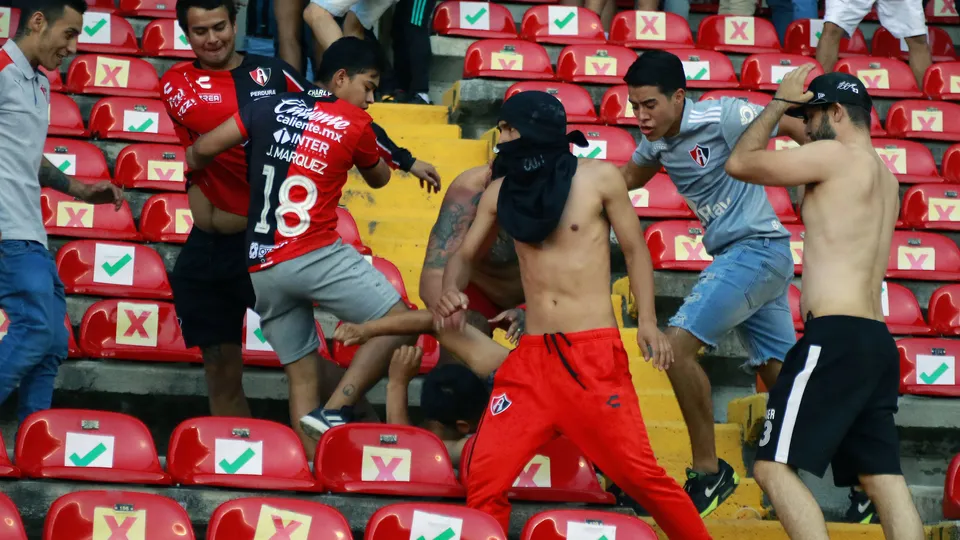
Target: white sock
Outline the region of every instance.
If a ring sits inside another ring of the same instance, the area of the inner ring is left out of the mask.
[[[427,103],[431,103],[430,99],[427,93],[425,93],[421,92],[421,93],[416,94]]]

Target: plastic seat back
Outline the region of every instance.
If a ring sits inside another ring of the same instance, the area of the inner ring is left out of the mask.
[[[894,139],[874,138],[872,143],[876,151],[891,172],[895,174],[899,182],[906,184],[929,183],[939,183],[945,181],[938,172],[935,160],[929,148],[921,142]],[[944,160],[948,160],[945,155]]]
[[[931,338],[905,338],[897,341],[897,347],[900,353],[900,371],[901,375],[900,390],[903,394],[937,397],[960,397],[960,381],[957,377],[957,359],[960,355],[960,342],[954,340]]]
[[[824,72],[815,59],[800,55],[781,53],[763,53],[749,56],[743,63],[741,71],[741,85],[744,89],[767,91],[775,91],[786,74],[806,64],[813,64],[817,66],[808,74],[805,85],[809,85],[812,80]]]
[[[896,38],[885,28],[880,26],[871,38],[871,53],[876,56],[886,56],[900,59],[904,61],[909,61],[909,51],[905,40]],[[933,62],[949,62],[957,59],[954,45],[950,36],[944,29],[936,26],[928,26],[928,36],[927,40],[932,56]]]
[[[56,92],[51,92],[48,107],[49,118],[48,123],[48,136],[83,137],[87,137],[87,131],[84,125],[80,110],[76,102],[66,95]]]
[[[83,14],[83,25],[77,41],[77,50],[82,53],[90,53],[128,55],[137,55],[139,51],[136,35],[132,26],[126,19],[118,15],[101,11],[89,10]]]
[[[481,511],[461,506],[424,502],[392,504],[382,507],[374,513],[367,524],[364,540],[425,539],[438,539],[458,538],[462,540],[506,540],[499,523],[491,516]]]
[[[463,77],[467,79],[480,77],[519,80],[554,80],[554,74],[551,61],[545,50],[539,44],[517,39],[484,39],[472,43],[468,48],[465,56]]]
[[[637,144],[630,133],[624,129],[612,126],[582,125],[568,124],[567,131],[580,130],[584,134],[589,145],[582,148],[571,144],[571,152],[579,158],[585,158],[607,160],[621,166],[627,163],[631,158]]]
[[[770,21],[758,17],[725,15],[711,15],[701,20],[697,33],[698,48],[704,49],[743,54],[750,54],[780,52],[781,48],[775,28]]]
[[[936,102],[925,100],[902,100],[891,105],[887,115],[886,128],[891,137],[936,140],[955,142],[960,140],[960,104],[948,102]]]
[[[610,87],[605,93],[600,104],[600,119],[602,123],[609,125],[627,125],[638,126],[638,121],[636,117],[632,106],[629,102],[628,93],[628,87],[624,85]]]
[[[121,150],[116,161],[116,176],[115,180],[118,185],[129,188],[167,191],[184,192],[186,188],[185,175],[186,169],[185,154],[183,146],[153,144],[131,144]]]
[[[645,239],[650,251],[655,269],[664,270],[676,270],[701,271],[707,267],[714,258],[706,252],[702,240],[704,232],[700,221],[664,221],[653,224],[645,230]]]
[[[535,90],[548,93],[560,100],[566,113],[568,123],[586,123],[593,124],[599,122],[594,107],[592,98],[586,90],[580,86],[567,83],[536,81],[521,81],[510,86],[504,96],[504,101],[519,92]]]
[[[604,30],[599,17],[596,13],[583,7],[555,5],[548,6],[537,6],[527,9],[522,18],[520,34],[522,38],[539,43],[564,45],[577,44],[603,44],[607,41],[604,35]]]
[[[10,498],[6,495],[0,492],[0,534],[4,539],[15,540],[28,540],[18,509]]]
[[[161,18],[176,19],[175,3],[168,0],[119,0],[119,13],[124,16],[134,17]]]
[[[20,10],[14,7],[2,6],[0,9],[0,47],[9,39],[13,37],[16,33],[19,22]]]
[[[175,19],[160,19],[149,22],[143,31],[142,44],[142,51],[145,56],[173,58],[181,58],[192,59],[196,57],[186,36]]]
[[[40,207],[45,229],[50,235],[80,238],[135,241],[140,240],[140,235],[135,226],[129,205],[125,199],[118,211],[108,205],[95,205],[77,200],[72,196],[44,187],[41,191]]]
[[[784,42],[784,51],[793,54],[801,54],[807,56],[815,56],[820,36],[823,31],[824,19],[799,19],[791,22],[786,31]],[[864,34],[858,27],[851,37],[841,37],[838,53],[840,58],[845,58],[853,56],[860,56],[869,54]]]
[[[698,49],[679,49],[667,51],[681,58],[684,69],[687,88],[738,88],[740,85],[729,57],[722,53],[714,51],[706,51]]]
[[[88,54],[83,54],[76,57],[70,64],[66,85],[69,91],[79,94],[124,96],[142,98],[160,98],[159,78],[154,67],[144,60],[126,57]]]
[[[595,510],[549,510],[534,515],[526,524],[521,535],[521,540],[558,540],[586,538],[628,538],[632,540],[657,540],[657,534],[647,523],[633,516]]]
[[[616,85],[623,83],[623,78],[629,68],[638,57],[634,51],[622,46],[606,44],[607,45],[571,45],[564,48],[560,53],[557,63],[557,77],[564,82]]]
[[[85,240],[70,241],[58,250],[56,257],[56,265],[67,294],[82,294],[96,296],[170,300],[173,296],[163,261],[158,253],[148,246],[128,243]]]
[[[673,49],[691,48],[695,46],[689,23],[681,16],[674,13],[655,11],[626,11],[616,14],[611,24],[610,42],[631,48],[640,49]]]
[[[155,194],[144,204],[140,219],[140,228],[145,240],[153,242],[178,243],[185,243],[193,225],[193,219],[186,194],[171,194]]]
[[[960,251],[952,240],[943,235],[927,232],[903,231],[895,231],[889,258],[886,276],[892,279],[906,279],[944,281],[953,281],[960,280]]]
[[[960,335],[960,285],[954,284],[948,284],[937,289],[931,296],[928,306],[928,318],[931,326],[938,333],[945,336],[953,336]]]
[[[906,226],[915,229],[960,230],[960,186],[945,184],[919,184],[911,187],[904,196],[901,208],[901,219]]]
[[[257,540],[262,539],[319,540],[340,540],[352,538],[350,526],[346,519],[334,508],[317,502],[287,498],[261,497],[248,497],[228,501],[217,507],[210,519],[207,536],[207,540]]]
[[[174,130],[172,121],[167,114],[161,101],[149,99],[125,97],[105,97],[95,104],[90,115],[90,130],[92,135],[101,139],[116,139],[143,142],[174,144],[181,144]]]
[[[88,142],[69,139],[48,137],[44,144],[44,157],[64,173],[84,182],[94,183],[101,181],[110,181],[110,173],[104,156],[99,148]]]
[[[55,501],[48,512],[44,528],[43,540],[58,540],[70,538],[113,539],[194,540],[195,536],[188,513],[176,500],[160,495],[130,491],[78,491],[61,496]]]
[[[923,92],[919,89],[910,67],[902,61],[892,58],[862,56],[842,59],[835,66],[836,71],[856,75],[864,84],[871,97],[914,98],[919,98],[923,96]]]
[[[185,345],[173,304],[160,301],[128,300],[111,299],[97,302],[88,309],[83,318],[80,331],[81,347],[86,354],[96,358],[114,358],[118,359],[169,362],[201,362],[202,358],[199,349],[195,347],[188,349]]]

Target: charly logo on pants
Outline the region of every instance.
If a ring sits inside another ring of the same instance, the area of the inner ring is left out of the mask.
[[[512,405],[512,401],[510,401],[505,393],[499,395],[491,397],[491,403],[490,408],[491,412],[494,416],[504,412]]]

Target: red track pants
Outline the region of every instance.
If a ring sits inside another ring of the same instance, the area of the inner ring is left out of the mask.
[[[472,454],[468,463],[467,506],[492,514],[508,534],[511,507],[506,494],[523,467],[541,446],[549,441],[559,432],[567,437],[614,482],[651,514],[659,526],[671,539],[696,540],[710,538],[701,518],[686,493],[658,464],[649,443],[629,369],[627,356],[617,329],[612,328],[566,334],[524,335],[516,349],[510,354],[496,374],[490,404],[480,424]]]

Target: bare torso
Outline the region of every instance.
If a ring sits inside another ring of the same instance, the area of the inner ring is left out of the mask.
[[[802,316],[849,315],[882,321],[881,286],[886,271],[892,236],[899,209],[898,182],[871,148],[849,144],[844,162],[837,164],[832,173],[835,177],[821,183],[807,185],[801,208],[802,218],[806,228],[804,243],[801,308]]]
[[[540,246],[515,242],[520,274],[527,305],[526,331],[531,334],[572,332],[617,326],[610,298],[610,225],[603,212],[602,198],[591,176],[596,165],[589,160],[580,160],[577,172],[574,176],[564,212],[556,229]],[[488,188],[498,192],[502,181],[498,180]]]

